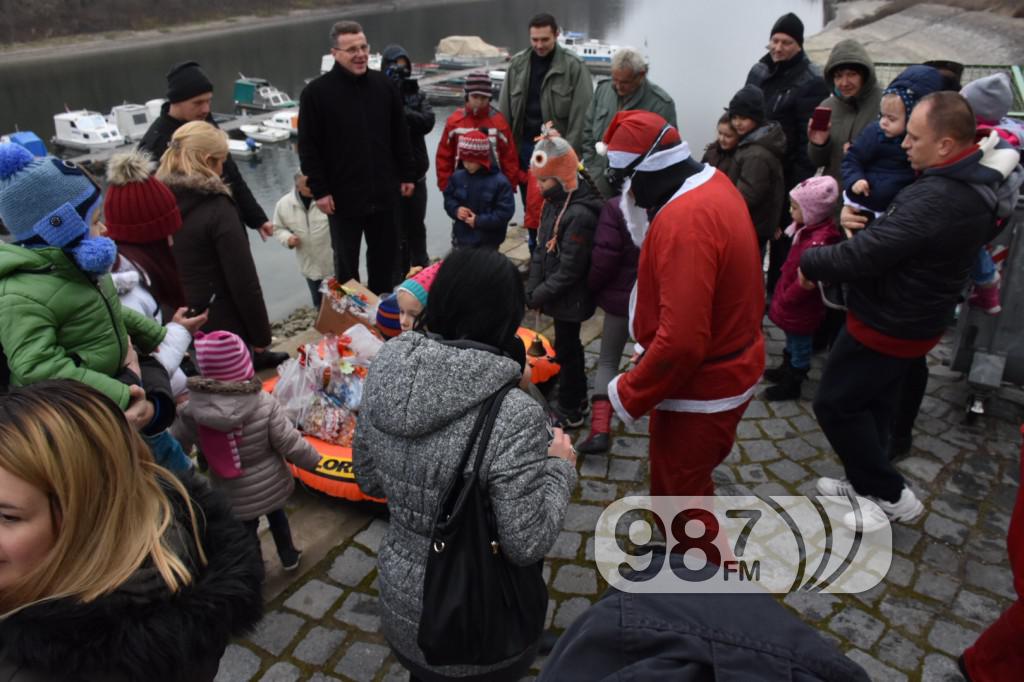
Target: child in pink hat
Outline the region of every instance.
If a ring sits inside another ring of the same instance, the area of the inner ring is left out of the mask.
[[[215,331],[208,333],[198,333],[195,338],[196,362],[201,375],[188,378],[190,400],[180,411],[172,431],[187,451],[198,444],[209,466],[212,482],[227,494],[236,517],[245,523],[256,540],[259,516],[266,516],[283,568],[290,572],[298,567],[301,551],[295,548],[284,507],[294,488],[293,478],[285,459],[308,471],[315,471],[322,458],[290,422],[276,399],[264,391],[260,380],[255,377],[251,354],[244,341],[232,332]]]
[[[399,309],[401,332],[410,331],[427,304],[430,288],[443,261],[439,261],[415,273],[396,288],[396,295]]]
[[[834,221],[835,208],[839,197],[839,188],[834,178],[826,175],[809,178],[790,191],[790,212],[794,221],[785,231],[794,239],[772,298],[769,317],[787,335],[783,364],[766,372],[764,377],[774,384],[765,391],[766,400],[794,400],[800,398],[800,387],[809,370],[814,333],[824,318],[825,306],[815,283],[800,281],[798,272],[801,255],[808,249],[839,242],[840,236]]]

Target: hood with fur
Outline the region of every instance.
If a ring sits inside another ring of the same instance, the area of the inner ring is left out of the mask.
[[[176,517],[170,544],[193,570],[193,582],[172,595],[151,566],[144,566],[116,591],[84,605],[68,598],[39,603],[0,619],[0,674],[7,670],[30,679],[77,679],[146,680],[150,682],[183,682],[202,679],[208,670],[210,679],[229,640],[247,633],[262,619],[262,561],[245,528],[233,517],[224,497],[190,475],[183,480],[195,506],[208,563],[198,568],[193,545],[188,539],[186,513],[183,502],[172,496]]]
[[[223,432],[231,431],[242,426],[259,406],[262,383],[256,378],[241,382],[223,382],[196,376],[188,379],[187,386],[190,392],[190,414],[198,424]]]
[[[975,151],[954,163],[927,169],[923,172],[923,176],[934,175],[950,177],[967,183],[983,197],[998,219],[1006,219],[1012,215],[1017,203],[1021,186],[1024,182],[1024,169],[1020,164],[1020,153],[993,131],[988,137],[978,143]]]

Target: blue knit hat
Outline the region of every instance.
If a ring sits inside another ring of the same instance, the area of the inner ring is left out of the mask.
[[[385,340],[395,337],[401,333],[400,319],[399,318],[400,312],[395,293],[381,298],[377,309],[376,324],[377,328],[385,338]]]
[[[108,269],[116,254],[116,247],[108,239],[88,236],[95,210],[100,206],[101,190],[75,163],[48,156],[36,157],[18,144],[0,144],[0,218],[15,240],[30,248],[52,246],[68,251],[82,270],[95,273]]]

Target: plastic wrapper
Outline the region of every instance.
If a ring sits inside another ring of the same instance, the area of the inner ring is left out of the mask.
[[[318,386],[313,373],[299,358],[292,358],[282,363],[278,368],[279,379],[274,389],[274,395],[284,409],[287,416],[295,425],[301,425],[306,411],[311,404],[317,392]]]
[[[306,411],[302,425],[303,432],[314,437],[345,447],[351,447],[356,427],[356,416],[352,411],[340,406],[329,396],[319,394],[313,400]]]

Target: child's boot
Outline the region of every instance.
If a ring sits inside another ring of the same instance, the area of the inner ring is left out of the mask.
[[[782,363],[777,367],[766,370],[764,374],[765,380],[772,383],[777,383],[783,380],[788,373],[791,367],[790,360],[790,354],[788,350],[783,350],[783,356]]]
[[[599,454],[607,452],[610,448],[610,425],[612,413],[612,405],[606,396],[594,396],[592,403],[593,416],[592,416],[590,433],[585,440],[576,446],[577,453],[582,455],[589,454]]]
[[[969,299],[969,305],[980,310],[990,315],[996,315],[1001,312],[1001,308],[999,296],[1000,281],[998,277],[991,283],[984,285],[975,284],[971,295]]]
[[[808,373],[808,368],[801,369],[790,367],[788,372],[784,378],[775,385],[770,387],[766,390],[764,395],[766,400],[772,401],[795,400],[799,399],[801,395],[801,386]]]

